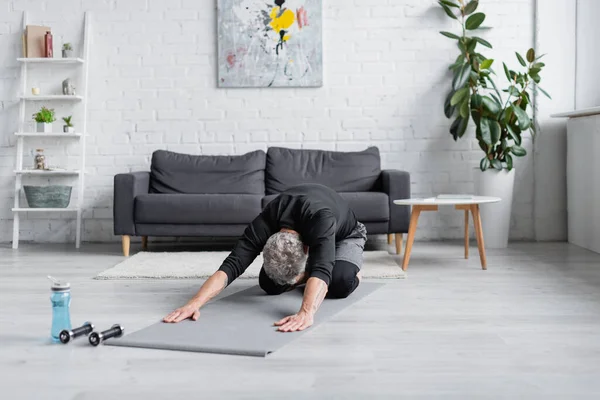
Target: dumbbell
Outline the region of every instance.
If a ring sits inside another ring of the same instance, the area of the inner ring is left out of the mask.
[[[89,343],[94,346],[98,346],[102,342],[107,339],[115,337],[119,337],[123,335],[124,329],[121,325],[115,324],[109,329],[105,331],[98,333],[99,332],[94,332],[89,335]]]
[[[90,322],[85,322],[81,327],[75,328],[71,330],[62,330],[59,335],[59,338],[62,343],[65,344],[76,338],[85,335],[87,335],[94,330],[94,325]]]

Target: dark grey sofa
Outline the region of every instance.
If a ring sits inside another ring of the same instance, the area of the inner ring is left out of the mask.
[[[392,241],[392,234],[396,234],[396,248],[400,251],[403,233],[409,232],[409,208],[392,204],[393,199],[410,198],[410,177],[408,172],[393,170],[381,170],[379,150],[374,146],[360,152],[337,152],[314,150],[300,150],[272,147],[267,152],[257,151],[237,156],[194,156],[159,150],[153,153],[150,172],[135,172],[116,175],[114,179],[114,234],[123,236],[123,253],[128,256],[131,236],[141,236],[144,248],[149,236],[237,237],[241,235],[246,227],[277,194],[294,185],[310,182],[324,184],[336,190],[347,200],[360,221],[366,225],[369,234],[388,234],[388,243]]]

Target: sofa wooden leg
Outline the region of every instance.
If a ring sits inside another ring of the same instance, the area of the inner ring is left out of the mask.
[[[141,240],[142,242],[142,250],[147,250],[148,246],[148,236],[142,236]]]
[[[123,235],[122,238],[122,246],[123,254],[125,257],[129,257],[130,247],[130,236],[128,235]]]
[[[395,236],[396,250],[396,254],[401,254],[402,252],[403,238],[403,234],[401,233],[396,233]]]
[[[388,245],[391,245],[393,242],[394,234],[389,234],[388,233],[387,238]]]

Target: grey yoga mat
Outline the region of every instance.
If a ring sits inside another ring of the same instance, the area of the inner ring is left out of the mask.
[[[277,320],[297,312],[300,307],[303,293],[301,288],[278,296],[268,296],[257,286],[236,293],[218,300],[203,307],[198,321],[187,320],[177,324],[169,324],[160,322],[120,338],[110,339],[105,342],[105,345],[227,354],[263,357],[287,344],[307,332],[345,308],[367,296],[384,284],[362,282],[352,295],[345,299],[325,299],[318,312],[312,327],[302,332],[277,332],[273,324]]]

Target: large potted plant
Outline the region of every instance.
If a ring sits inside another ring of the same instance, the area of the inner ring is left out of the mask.
[[[508,80],[507,87],[500,91],[494,80],[496,75],[492,67],[494,60],[489,59],[479,52],[479,46],[493,48],[489,42],[477,36],[468,34],[480,28],[486,17],[484,13],[476,12],[479,4],[478,0],[440,0],[439,4],[443,9],[448,17],[458,22],[461,29],[457,34],[449,32],[439,32],[444,36],[455,41],[460,52],[456,60],[449,68],[453,73],[452,87],[445,100],[444,111],[446,117],[453,120],[450,129],[450,133],[455,141],[464,136],[469,126],[473,124],[478,145],[484,153],[475,176],[475,187],[478,195],[501,197],[502,201],[496,204],[483,206],[481,210],[486,246],[493,248],[506,248],[508,241],[515,172],[515,157],[524,157],[527,153],[522,144],[523,137],[530,132],[535,137],[535,127],[532,116],[531,93],[535,87],[545,95],[551,97],[538,86],[544,63],[538,61],[544,56],[537,56],[533,48],[529,49],[524,56],[516,52],[516,57],[520,66],[517,71],[509,69],[503,62],[503,72]]]

